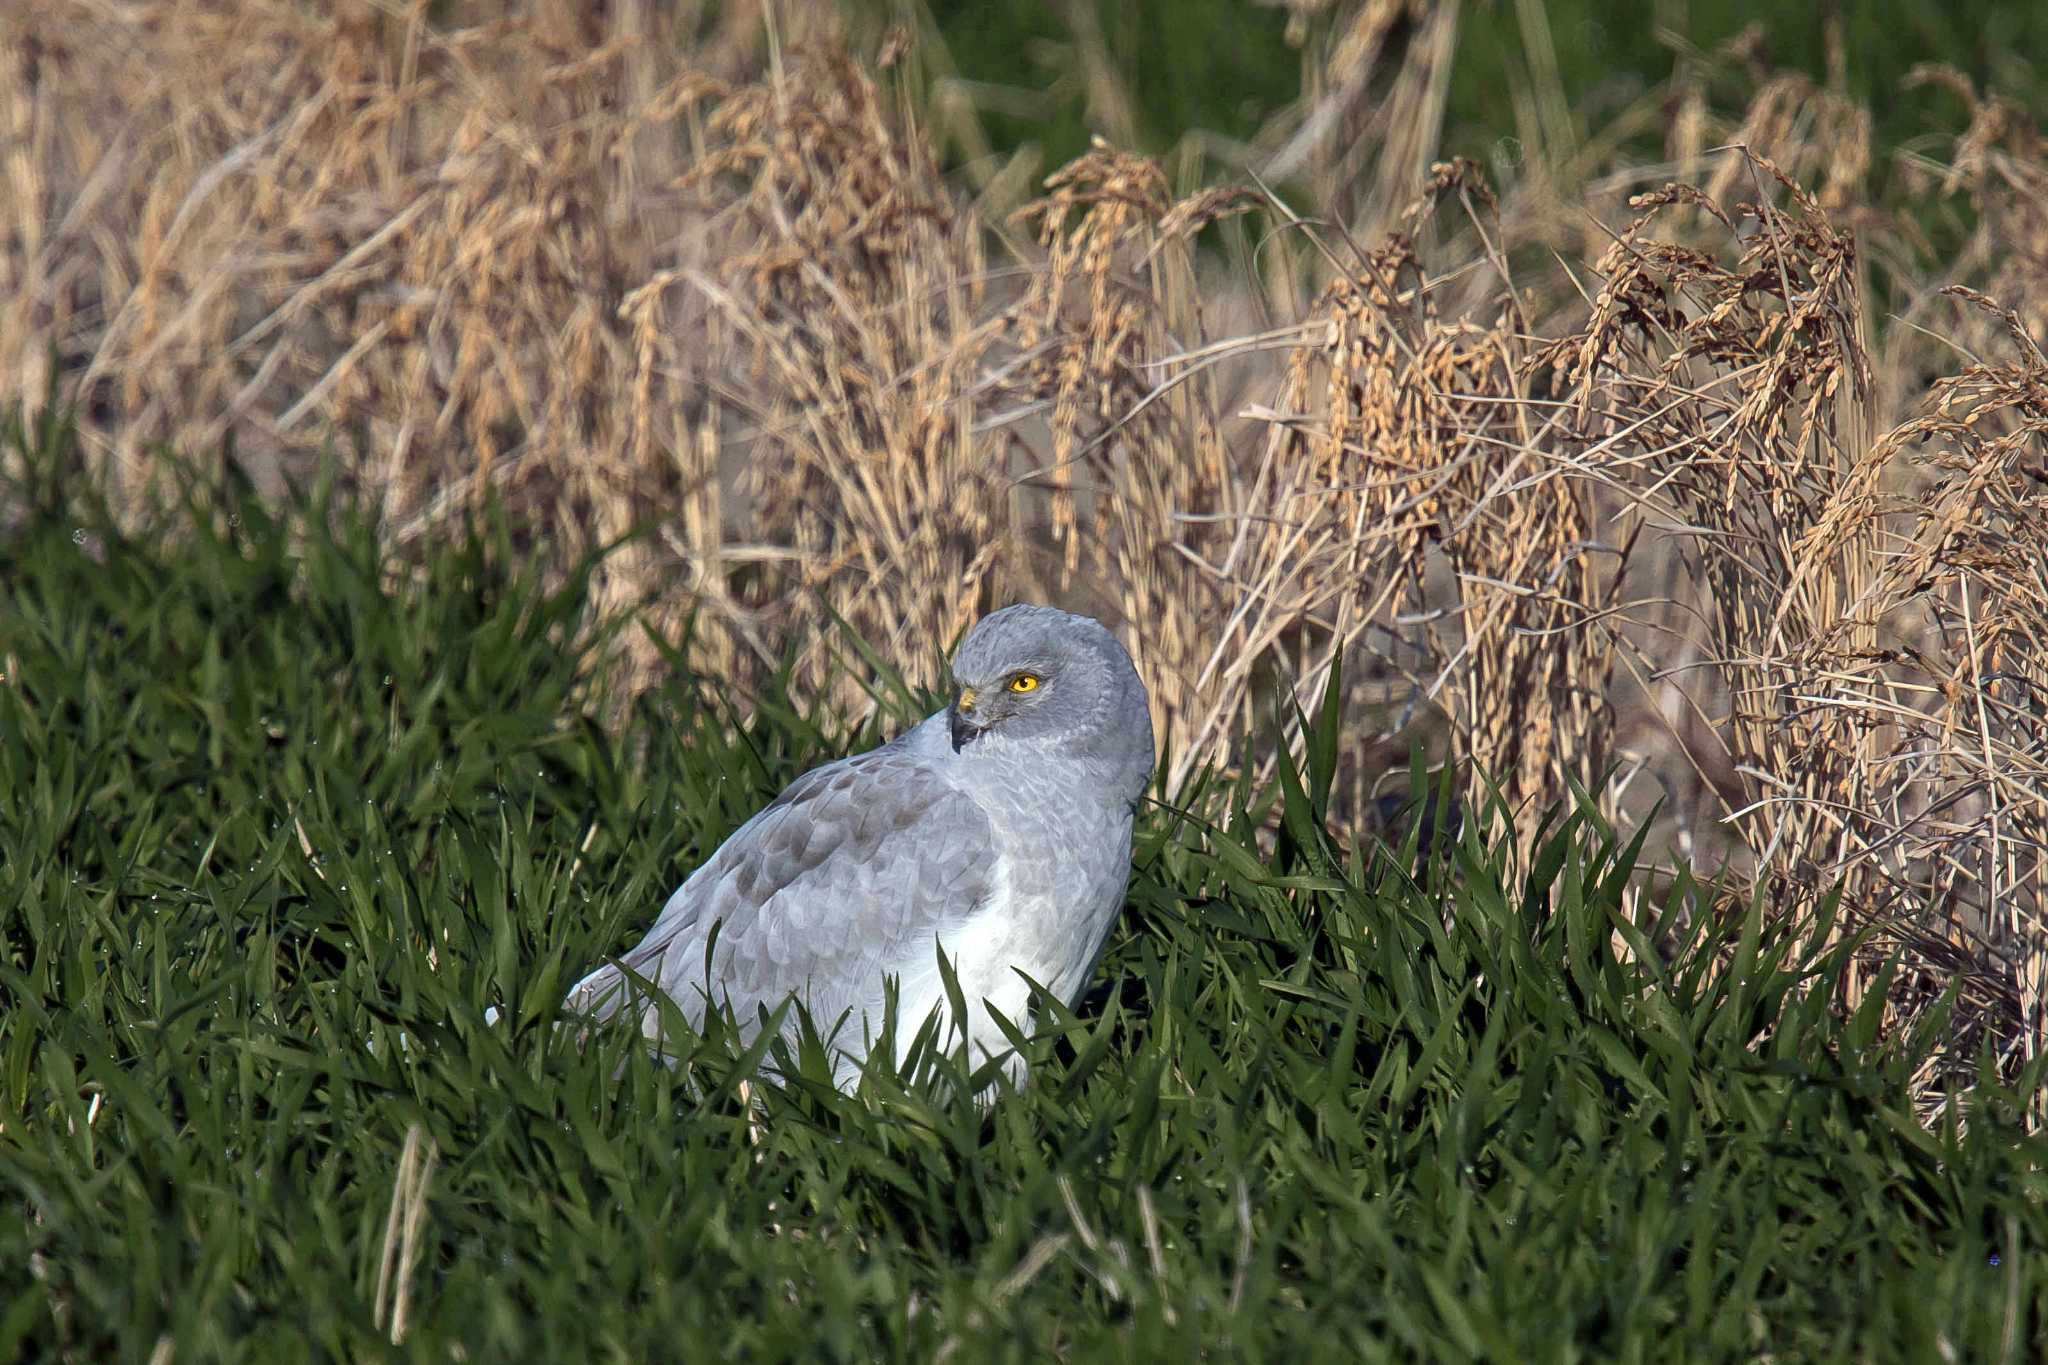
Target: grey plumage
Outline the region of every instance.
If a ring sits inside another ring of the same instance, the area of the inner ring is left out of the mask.
[[[937,1011],[945,1011],[943,1042],[968,1042],[976,1063],[1007,1048],[990,1010],[1021,1026],[1029,1003],[1028,976],[1071,1005],[1079,996],[1125,896],[1134,810],[1151,776],[1154,754],[1146,693],[1125,650],[1094,620],[1035,605],[993,612],[971,630],[954,657],[954,702],[881,749],[819,767],[801,776],[736,832],[672,895],[650,931],[617,962],[660,987],[696,1023],[710,1006],[730,1006],[744,1036],[793,995],[836,1048],[840,1084],[849,1086],[881,1025],[886,980],[897,984],[899,1048]],[[658,1010],[633,995],[617,964],[606,964],[571,989],[569,1011],[602,1020],[633,1004],[649,1037],[658,1033]],[[951,1018],[936,962],[944,950],[967,1004],[965,1019]]]

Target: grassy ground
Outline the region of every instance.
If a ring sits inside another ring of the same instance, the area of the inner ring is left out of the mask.
[[[683,682],[642,698],[618,732],[586,720],[603,687],[580,577],[551,594],[491,566],[517,560],[504,529],[472,529],[394,575],[360,517],[330,507],[289,525],[252,498],[194,494],[161,539],[124,535],[74,486],[61,426],[10,434],[33,452],[0,563],[0,1359],[1156,1359],[1228,1354],[1243,1359],[2028,1359],[2048,1332],[2048,1182],[2042,1142],[2017,1135],[2017,1095],[1987,1079],[1933,1132],[1915,1124],[1909,1088],[1924,1042],[1875,1042],[1878,1004],[1843,1018],[1827,1005],[1849,945],[1820,950],[1740,907],[1679,932],[1630,882],[1635,849],[1591,818],[1563,820],[1518,870],[1478,820],[1438,859],[1337,849],[1320,827],[1335,750],[1327,726],[1272,793],[1230,792],[1220,828],[1156,810],[1142,824],[1130,903],[1091,999],[1029,1040],[1035,1080],[985,1114],[939,1085],[875,1074],[853,1099],[831,1093],[815,1056],[749,1110],[735,1094],[748,1062],[712,1038],[670,1071],[615,1037],[581,1054],[548,1026],[565,981],[643,926],[670,885],[784,780],[826,754],[876,738],[821,730],[799,699],[771,693],[739,728],[714,687]],[[510,1026],[482,1024],[490,1001],[512,1005]],[[1256,837],[1277,802],[1278,846]]]

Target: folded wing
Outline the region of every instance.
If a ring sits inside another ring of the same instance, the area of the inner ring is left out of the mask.
[[[987,816],[920,757],[893,746],[810,770],[739,830],[672,896],[648,934],[617,961],[661,987],[693,1022],[700,1022],[708,1005],[730,1005],[743,1031],[752,1033],[760,1007],[773,1011],[794,994],[824,1032],[849,1015],[857,1039],[863,1013],[879,1010],[886,975],[930,966],[936,941],[970,916],[989,896],[996,854]],[[569,993],[568,1010],[606,1019],[628,1004],[633,988],[615,964],[592,972]],[[642,1030],[656,1033],[657,1012],[643,1006]]]

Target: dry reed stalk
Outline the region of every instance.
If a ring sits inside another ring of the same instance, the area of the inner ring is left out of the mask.
[[[1586,438],[1604,442],[1615,471],[1690,544],[1710,638],[1732,705],[1721,734],[1748,790],[1728,819],[1789,905],[1806,904],[1839,883],[1856,922],[1887,927],[1847,986],[1851,1004],[1895,948],[1904,954],[1891,1002],[1909,1020],[1953,982],[1961,986],[1958,1061],[1984,1036],[2004,1040],[2009,1063],[2038,1049],[2040,1004],[2039,741],[2020,695],[2039,685],[2040,656],[2019,642],[2039,623],[2044,553],[2039,504],[2012,471],[2037,433],[2023,423],[1991,442],[1978,429],[2048,395],[2038,384],[2038,352],[2006,372],[1974,367],[1936,386],[1937,414],[1876,435],[1853,244],[1809,195],[1754,155],[1756,199],[1731,219],[1731,259],[1646,236],[1659,211],[1679,203],[1721,212],[1710,197],[1680,185],[1637,199],[1641,212],[1601,262],[1602,288],[1587,322],[1556,354]],[[1907,442],[1940,435],[1961,447],[1909,465],[1900,458]],[[1986,542],[1958,549],[1962,527],[1985,527]],[[1995,564],[2000,586],[1980,581]]]
[[[1812,870],[1816,850],[1837,847],[1840,831],[1831,818],[1862,778],[1865,744],[1837,711],[1805,705],[1802,686],[1827,667],[1811,654],[1817,634],[1834,627],[1874,573],[1875,555],[1856,512],[1874,493],[1881,462],[1868,459],[1868,384],[1852,246],[1814,201],[1758,158],[1757,202],[1738,210],[1746,235],[1708,193],[1677,185],[1635,198],[1638,213],[1598,264],[1600,290],[1583,325],[1556,344],[1560,391],[1569,397],[1583,439],[1601,449],[1616,482],[1682,541],[1704,610],[1708,657],[1718,661],[1731,703],[1721,738],[1750,788],[1730,821],[1764,868]],[[1727,226],[1731,240],[1722,251],[1650,237],[1650,225],[1672,205],[1704,211]],[[1810,549],[1821,518],[1858,530],[1818,558]],[[1793,202],[1790,214],[1773,207],[1765,190],[1776,176]]]
[[[1919,496],[1887,513],[1897,528],[1892,557],[1860,615],[1893,628],[1885,691],[1864,704],[1901,732],[1886,765],[1890,786],[1872,795],[1872,829],[1861,852],[1941,918],[1908,908],[1900,931],[1912,944],[1937,944],[1969,963],[1989,961],[1998,968],[1966,972],[1964,999],[1975,1010],[1971,1042],[1989,1042],[2008,1065],[2032,1061],[2048,1044],[2048,665],[2048,359],[2015,313],[1959,286],[1948,291],[2004,323],[2015,360],[2002,365],[1977,363],[1935,383],[1926,410],[1885,436],[1879,454],[1909,461],[1922,484]]]
[[[1327,647],[1300,660],[1305,688],[1318,690],[1331,662],[1363,643],[1385,669],[1406,674],[1420,700],[1445,706],[1460,754],[1498,782],[1525,831],[1575,780],[1590,785],[1601,778],[1612,729],[1606,701],[1614,640],[1598,623],[1604,595],[1586,489],[1555,456],[1561,437],[1554,408],[1531,399],[1537,356],[1502,260],[1487,263],[1500,287],[1484,320],[1440,318],[1413,237],[1430,210],[1441,200],[1492,201],[1475,167],[1436,166],[1429,188],[1395,231],[1325,290],[1322,333],[1290,359],[1275,415],[1268,461],[1287,472],[1276,517],[1293,508],[1302,532],[1295,544],[1267,540],[1246,563],[1246,580],[1263,596],[1293,577],[1314,600],[1303,618],[1328,620]],[[1422,667],[1372,643],[1374,625],[1397,644],[1405,638]]]
[[[1372,235],[1394,225],[1437,160],[1462,7],[1460,0],[1369,0],[1353,5],[1330,4],[1327,0],[1288,0],[1290,41],[1303,50],[1303,106],[1257,169],[1267,182],[1306,179],[1322,212]]]
[[[1200,740],[1204,727],[1243,710],[1242,690],[1216,686],[1199,673],[1214,621],[1226,607],[1209,560],[1234,531],[1232,501],[1238,478],[1220,427],[1214,375],[1201,359],[1185,367],[1152,364],[1199,340],[1204,321],[1189,240],[1204,227],[1255,202],[1240,190],[1208,191],[1175,204],[1156,165],[1100,144],[1047,180],[1048,194],[1019,212],[1018,220],[1035,224],[1045,262],[1008,314],[1019,360],[1010,412],[1045,411],[1048,453],[1039,478],[1049,491],[1049,530],[1067,593],[1085,606],[1137,628],[1151,686],[1154,726],[1169,756],[1168,785],[1177,791],[1195,769],[1218,761],[1218,750]]]
[[[711,382],[722,406],[745,417],[743,494],[752,538],[770,549],[745,585],[721,586],[678,609],[711,605],[771,626],[776,638],[813,638],[824,644],[799,660],[798,682],[852,708],[862,697],[847,669],[835,667],[833,614],[890,658],[926,661],[1000,597],[1014,594],[1024,569],[1015,553],[1021,514],[1001,444],[976,438],[974,396],[997,331],[983,304],[985,270],[978,223],[956,207],[915,128],[897,126],[875,86],[847,57],[790,52],[781,69],[764,83],[722,92],[705,125],[717,145],[682,177],[682,187],[727,211],[731,229],[753,248],[729,257],[719,275],[692,271],[679,281],[710,302],[707,351],[745,357],[744,370],[716,372]],[[699,533],[718,538],[726,529],[707,521]]]
[[[624,3],[599,16],[579,5],[540,2],[474,27],[437,27],[423,5],[137,4],[118,10],[47,0],[0,14],[0,110],[13,195],[0,234],[0,396],[41,402],[53,349],[60,392],[78,406],[84,445],[122,508],[146,515],[163,445],[208,457],[232,437],[239,465],[266,491],[327,473],[381,505],[394,547],[435,531],[492,492],[568,557],[615,539],[659,505],[701,529],[721,515],[705,365],[672,339],[703,332],[703,302],[674,300],[661,285],[713,259],[716,225],[696,222],[670,182],[704,148],[693,97],[721,71],[752,66],[753,27],[705,34],[695,9]],[[676,556],[637,542],[608,559],[596,588],[607,606],[636,604],[668,586]],[[739,647],[720,621],[704,631],[706,647],[731,658]],[[715,582],[728,573],[718,534],[700,569]]]

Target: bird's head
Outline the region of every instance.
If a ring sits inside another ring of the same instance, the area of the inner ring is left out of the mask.
[[[1108,630],[1091,618],[1041,606],[1019,605],[997,611],[977,622],[960,645],[953,660],[954,698],[948,719],[955,752],[990,743],[1000,750],[1015,742],[1050,745],[1069,755],[1108,763],[1137,797],[1149,778],[1154,756],[1147,695],[1128,653]]]

